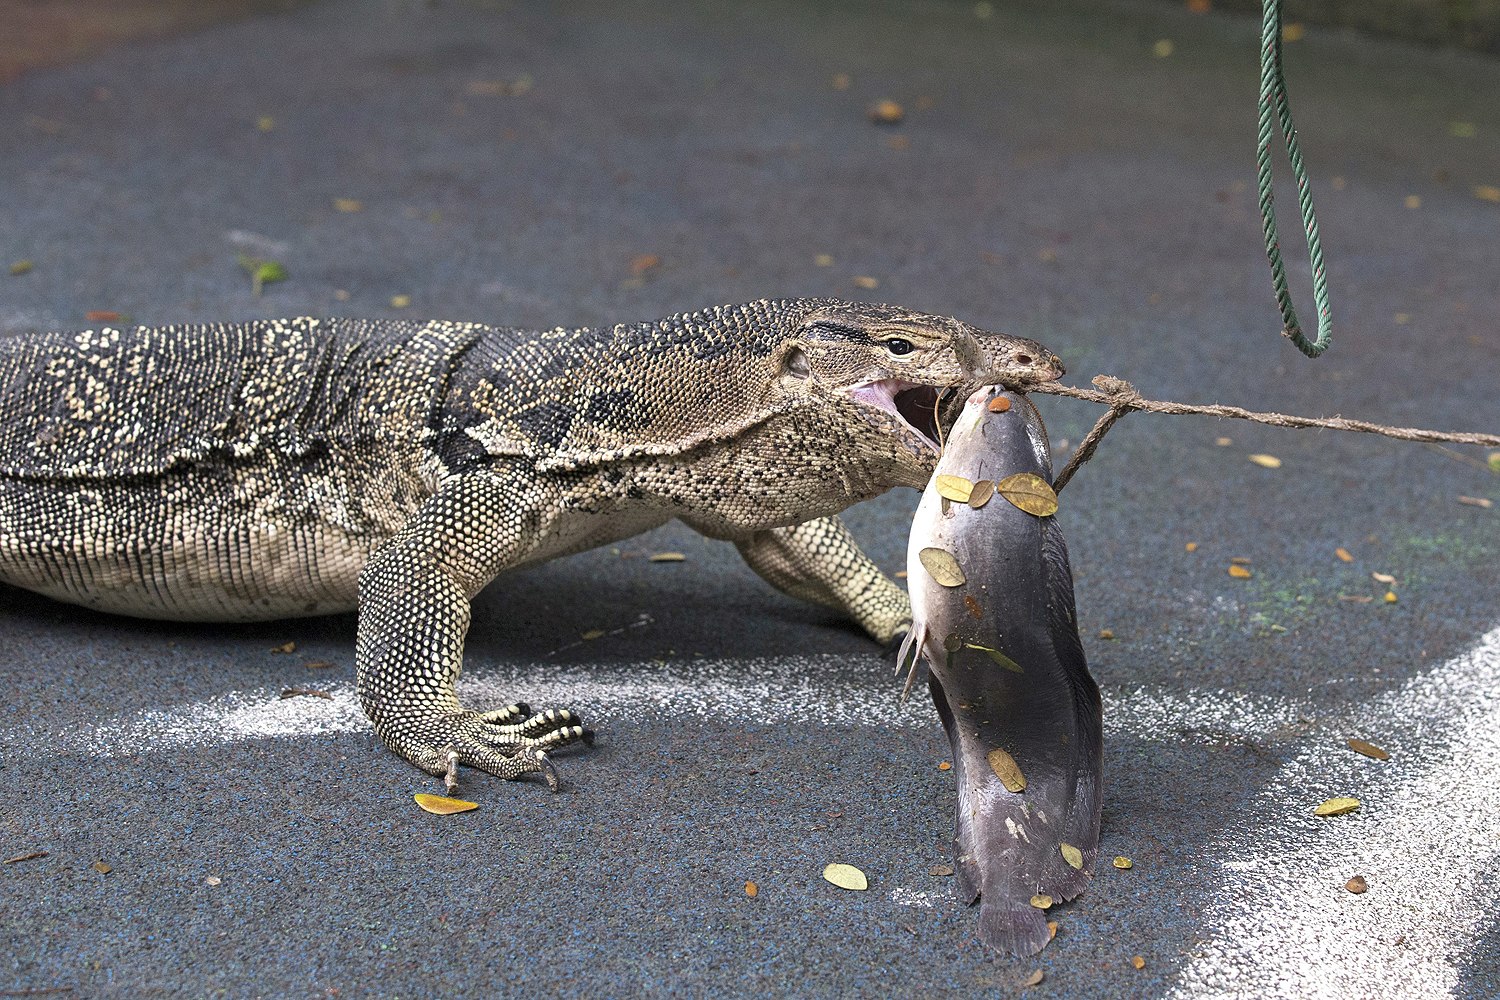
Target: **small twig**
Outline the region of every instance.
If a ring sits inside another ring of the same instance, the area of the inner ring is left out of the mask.
[[[1420,442],[1444,442],[1500,448],[1500,435],[1470,432],[1449,432],[1384,425],[1338,417],[1316,418],[1247,410],[1239,407],[1220,405],[1197,405],[1145,399],[1126,380],[1100,375],[1091,380],[1099,391],[1078,388],[1053,382],[1036,385],[1030,391],[1076,398],[1109,406],[1110,412],[1101,417],[1054,483],[1054,490],[1060,490],[1072,476],[1078,467],[1089,459],[1103,436],[1118,418],[1131,411],[1177,414],[1198,414],[1247,420],[1278,427],[1307,428],[1312,427],[1377,434],[1395,439]]]

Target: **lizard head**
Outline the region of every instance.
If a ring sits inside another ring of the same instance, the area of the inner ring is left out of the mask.
[[[902,467],[901,481],[920,488],[931,474],[944,437],[971,393],[981,385],[1001,385],[1015,391],[1058,378],[1065,371],[1057,356],[1035,341],[980,330],[958,320],[885,305],[822,301],[784,342],[778,357],[784,379],[816,388],[824,403],[845,411],[860,428],[860,439],[876,434],[870,445]],[[895,454],[889,453],[892,439],[899,445]]]

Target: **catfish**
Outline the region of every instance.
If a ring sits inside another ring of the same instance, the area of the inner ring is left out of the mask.
[[[958,796],[953,842],[957,894],[967,905],[979,901],[979,936],[988,946],[1017,954],[1037,954],[1050,940],[1046,905],[1074,898],[1086,888],[1098,859],[1102,798],[1102,714],[1099,688],[1089,673],[1078,632],[1069,555],[1057,518],[1049,441],[1039,413],[1023,394],[987,386],[971,394],[948,439],[914,517],[908,549],[908,578],[914,622],[898,656],[898,670],[908,670],[907,693],[925,663],[929,690],[952,747]]]

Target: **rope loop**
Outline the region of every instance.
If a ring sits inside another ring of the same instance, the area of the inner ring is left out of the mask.
[[[1290,108],[1282,62],[1282,17],[1281,0],[1263,0],[1263,23],[1257,164],[1259,199],[1268,256],[1276,298],[1283,319],[1283,334],[1309,358],[1317,358],[1331,343],[1332,320],[1322,248],[1311,192]],[[1273,119],[1279,126],[1297,185],[1300,210],[1310,256],[1318,331],[1316,341],[1309,341],[1304,335],[1291,299],[1282,258],[1274,207],[1272,157]]]

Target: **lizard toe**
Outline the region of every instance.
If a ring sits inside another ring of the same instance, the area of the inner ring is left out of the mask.
[[[387,745],[420,769],[430,774],[443,777],[446,790],[451,794],[458,786],[458,765],[471,767],[507,780],[515,780],[530,774],[541,774],[555,792],[560,785],[555,769],[547,757],[547,750],[583,739],[582,726],[542,728],[539,738],[503,732],[504,727],[491,725],[482,721],[481,713],[455,712],[427,718],[406,718],[396,725],[384,727],[381,735]]]

